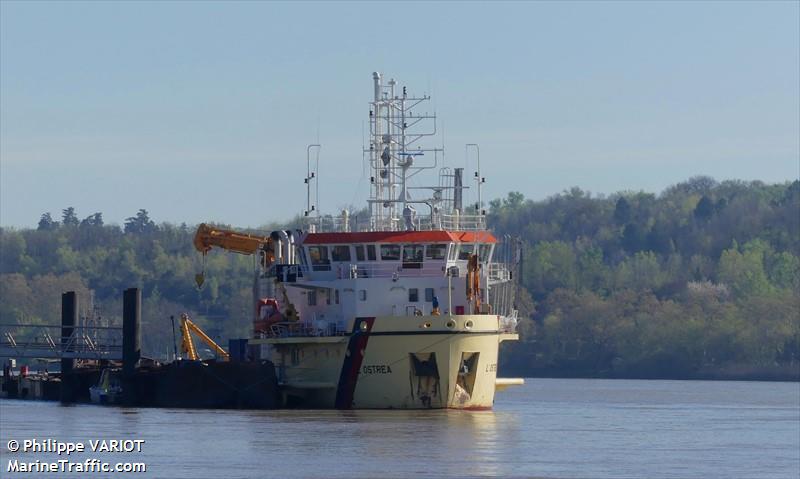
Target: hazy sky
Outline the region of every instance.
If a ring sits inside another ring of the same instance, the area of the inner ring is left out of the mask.
[[[596,193],[636,190],[656,191],[694,175],[773,182],[796,179],[800,170],[800,2],[653,2],[409,3],[23,2],[1,1],[0,6],[0,225],[33,226],[46,210],[59,217],[62,207],[75,206],[80,218],[101,210],[107,222],[120,222],[145,207],[156,221],[195,223],[208,220],[250,226],[291,217],[305,206],[306,145],[320,140],[321,210],[332,213],[347,204],[362,205],[368,193],[362,170],[362,133],[372,92],[371,71],[379,70],[416,93],[430,93],[443,125],[448,165],[463,164],[465,143],[479,143],[488,199],[516,190],[539,199],[576,185]]]

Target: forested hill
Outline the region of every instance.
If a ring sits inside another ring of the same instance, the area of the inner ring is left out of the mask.
[[[729,181],[718,183],[704,176],[670,187],[659,195],[647,193],[622,193],[599,199],[576,188],[543,201],[527,201],[520,193],[510,193],[506,199],[491,201],[490,224],[496,231],[519,235],[526,241],[521,280],[534,302],[521,302],[532,321],[522,325],[524,342],[507,346],[513,369],[521,373],[638,377],[800,377],[800,182],[769,185],[758,182]]]
[[[708,177],[696,177],[659,193],[625,192],[600,198],[576,188],[542,201],[527,200],[518,192],[489,203],[489,223],[497,234],[518,235],[524,243],[519,301],[522,342],[504,343],[502,364],[507,372],[516,374],[645,377],[800,377],[800,181],[782,184],[730,181],[718,183]],[[254,259],[224,252],[210,252],[205,266],[207,285],[198,292],[193,279],[203,266],[191,243],[194,225],[155,224],[142,209],[122,226],[104,224],[101,212],[80,217],[72,208],[66,208],[58,219],[43,213],[37,229],[0,228],[0,322],[31,321],[58,322],[61,292],[72,288],[81,292],[86,305],[91,288],[101,315],[117,319],[121,313],[121,290],[138,284],[144,291],[144,349],[150,356],[167,356],[172,349],[171,316],[187,310],[207,329],[224,338],[248,334]]]

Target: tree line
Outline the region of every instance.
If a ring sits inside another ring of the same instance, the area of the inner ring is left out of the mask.
[[[717,182],[709,177],[695,177],[658,193],[626,192],[597,197],[576,187],[538,202],[515,192],[489,203],[488,222],[497,235],[516,235],[523,243],[519,278],[520,342],[503,344],[501,367],[518,374],[630,377],[797,377],[800,372],[800,181],[777,184],[735,181]],[[212,250],[204,262],[192,246],[194,226],[153,222],[146,210],[140,210],[121,225],[106,224],[100,211],[82,218],[69,206],[57,219],[45,212],[35,229],[0,228],[0,322],[58,322],[61,291],[77,290],[85,306],[92,299],[103,317],[117,322],[121,315],[121,291],[134,285],[143,288],[144,306],[143,342],[145,353],[157,357],[169,356],[173,347],[170,316],[186,311],[217,338],[248,336],[252,304],[253,258]],[[209,273],[205,288],[197,290],[193,276],[204,269]]]
[[[216,251],[210,252],[204,263],[192,244],[195,227],[184,224],[155,223],[144,208],[127,219],[122,226],[104,223],[101,213],[94,213],[79,221],[74,208],[63,209],[59,222],[49,213],[42,214],[37,229],[0,229],[0,323],[21,323],[58,324],[60,317],[60,293],[69,290],[77,290],[83,314],[90,315],[92,302],[99,316],[112,323],[121,324],[122,291],[131,287],[141,287],[143,295],[143,313],[142,336],[144,353],[154,357],[170,357],[174,348],[170,317],[186,312],[215,338],[247,337],[252,309],[253,258]],[[194,276],[204,268],[211,273],[203,289],[195,287]]]
[[[717,182],[709,177],[696,177],[666,189],[659,195],[642,192],[623,192],[600,198],[575,188],[541,201],[527,200],[517,191],[490,203],[489,221],[494,230],[521,236],[526,244],[521,266],[521,283],[532,300],[519,302],[523,308],[522,341],[507,347],[507,363],[515,370],[531,374],[629,377],[800,377],[800,181],[781,184],[734,181]]]

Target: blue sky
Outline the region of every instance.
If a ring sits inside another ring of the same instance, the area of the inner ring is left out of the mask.
[[[362,205],[368,193],[361,157],[362,133],[372,89],[371,71],[381,71],[416,93],[429,93],[443,126],[448,165],[463,165],[465,143],[479,143],[488,199],[516,190],[538,200],[575,185],[595,193],[638,190],[656,191],[694,175],[773,182],[797,179],[800,171],[800,12],[799,2],[618,2],[408,3],[34,2],[1,1],[0,6],[0,226],[34,226],[43,212],[74,206],[82,217],[101,210],[107,222],[120,222],[145,207],[156,221],[184,222],[219,221],[247,227],[288,218],[304,209],[305,148],[318,140],[323,144],[320,162],[322,212],[333,212],[348,204]]]

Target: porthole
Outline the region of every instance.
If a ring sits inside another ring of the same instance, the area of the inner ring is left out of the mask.
[[[452,320],[447,321],[446,326],[446,327],[450,329],[454,329],[456,325],[455,321],[451,319]]]
[[[465,329],[469,330],[470,328],[471,330],[474,325],[474,324],[472,320],[467,320],[464,325]]]

